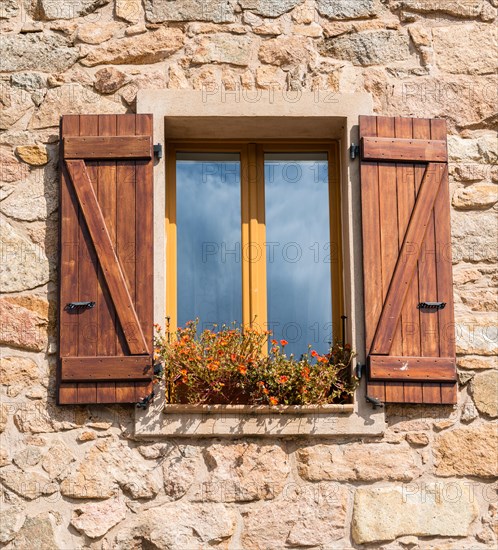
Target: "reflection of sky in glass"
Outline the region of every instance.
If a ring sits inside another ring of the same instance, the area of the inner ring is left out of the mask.
[[[332,313],[331,294],[329,207],[327,162],[324,155],[315,155],[315,160],[305,160],[307,155],[265,155],[265,184],[268,314],[268,323],[275,339],[284,339],[289,342],[285,352],[293,353],[298,357],[307,350],[308,344],[321,353],[327,352],[331,338],[331,317]]]
[[[176,171],[177,181],[177,223],[178,325],[183,326],[190,319],[200,318],[200,327],[208,327],[215,323],[219,325],[242,321],[242,289],[240,252],[241,230],[240,165],[237,155],[202,154],[197,156],[193,154],[178,154]]]

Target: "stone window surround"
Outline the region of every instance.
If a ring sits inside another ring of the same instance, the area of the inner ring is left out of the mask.
[[[358,115],[374,114],[372,97],[368,93],[341,94],[330,92],[290,92],[271,90],[245,91],[210,88],[201,91],[187,90],[139,90],[137,98],[137,113],[152,113],[154,120],[154,144],[161,143],[164,152],[166,139],[278,139],[283,135],[297,139],[334,139],[340,142],[343,259],[344,267],[345,309],[348,313],[348,338],[358,352],[357,362],[365,363],[363,320],[361,220],[360,204],[359,161],[349,159],[349,145],[358,142]],[[365,380],[362,379],[354,405],[332,406],[327,410],[271,413],[264,409],[252,413],[243,408],[193,407],[190,411],[163,413],[164,399],[157,399],[147,410],[137,409],[135,415],[135,436],[142,438],[152,438],[190,436],[282,436],[381,435],[385,427],[385,409],[374,409],[365,400]],[[164,157],[154,166],[154,318],[157,323],[164,325],[165,311],[165,166]]]

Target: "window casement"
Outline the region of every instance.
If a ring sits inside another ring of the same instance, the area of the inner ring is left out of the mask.
[[[235,322],[265,330],[271,330],[274,338],[288,340],[289,350],[297,355],[306,352],[309,344],[323,353],[333,340],[341,337],[341,316],[343,312],[343,288],[338,144],[333,141],[287,141],[248,142],[170,142],[166,144],[166,278],[167,282],[166,311],[173,332],[188,320],[198,318],[207,325]]]
[[[173,329],[178,322],[178,191],[177,163],[205,154],[236,154],[240,167],[239,193],[232,196],[231,215],[240,222],[241,265],[236,267],[240,283],[240,320],[243,324],[260,323],[271,329],[271,267],[267,254],[275,226],[286,236],[281,220],[301,223],[305,217],[291,206],[273,217],[268,207],[273,191],[267,177],[272,163],[277,174],[279,163],[298,165],[310,158],[321,164],[326,155],[328,177],[322,193],[320,226],[329,236],[331,260],[327,265],[328,283],[315,279],[317,265],[301,260],[298,268],[311,267],[306,286],[330,296],[328,309],[334,330],[325,339],[340,338],[340,314],[349,315],[347,339],[357,351],[363,374],[357,398],[351,408],[355,433],[380,433],[382,421],[365,400],[389,403],[456,404],[457,397],[446,129],[445,120],[359,115],[369,108],[361,93],[336,104],[320,103],[310,94],[299,103],[218,104],[211,106],[198,94],[164,92],[170,102],[157,100],[159,92],[152,92],[143,106],[152,111],[161,104],[160,117],[147,114],[62,116],[61,152],[58,369],[58,404],[135,403],[151,395],[153,372],[153,324],[171,316]],[[153,145],[158,139],[168,146],[166,159],[154,158]],[[337,424],[320,433],[330,433],[330,429],[351,433],[351,423]],[[222,127],[224,142],[214,139]],[[253,259],[250,251],[266,250]],[[278,140],[283,133],[296,139]],[[359,155],[350,145],[360,143]],[[227,204],[219,199],[217,212]],[[303,342],[315,343],[306,333]]]

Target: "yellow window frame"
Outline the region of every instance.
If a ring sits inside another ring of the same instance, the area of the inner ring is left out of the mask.
[[[225,141],[211,141],[192,140],[166,142],[166,312],[169,319],[171,332],[175,334],[177,327],[177,256],[176,193],[176,158],[178,152],[214,152],[239,153],[241,172],[241,224],[242,296],[242,322],[244,326],[253,326],[263,329],[267,329],[267,301],[265,244],[266,240],[265,212],[264,165],[264,153],[300,153],[304,152],[327,153],[328,162],[329,196],[330,244],[336,243],[337,248],[330,264],[333,332],[336,337],[340,334],[344,300],[342,249],[342,236],[339,152],[339,144],[335,141],[291,140]]]

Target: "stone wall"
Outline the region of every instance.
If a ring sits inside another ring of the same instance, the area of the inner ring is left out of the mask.
[[[497,334],[497,194],[496,81],[496,0],[334,0],[0,0],[0,83],[1,255],[1,438],[0,471],[2,514],[0,541],[6,548],[75,549],[256,549],[305,548],[466,549],[497,548],[497,514],[498,395]],[[207,86],[241,89],[325,90],[336,96],[362,90],[372,94],[378,114],[428,117],[441,116],[448,119],[456,313],[460,391],[458,407],[388,406],[383,438],[211,440],[174,440],[143,443],[133,438],[133,412],[121,407],[55,407],[55,315],[57,268],[57,149],[59,116],[63,113],[133,113],[139,88],[200,89]]]

